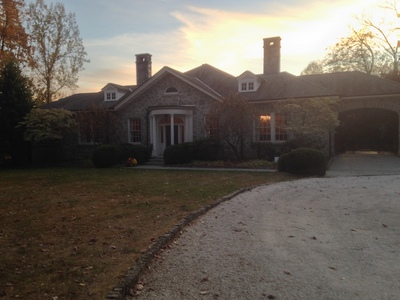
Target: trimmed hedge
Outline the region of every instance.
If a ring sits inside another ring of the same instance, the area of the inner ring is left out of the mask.
[[[321,151],[316,149],[310,148],[299,148],[285,154],[281,155],[278,161],[278,171],[285,172],[293,174],[306,175],[313,175],[324,176],[326,172],[327,168],[328,160],[325,154]]]
[[[164,151],[164,162],[171,165],[176,164],[186,164],[192,162],[193,160],[208,161],[213,161],[219,159],[219,155],[222,147],[218,141],[211,139],[196,140],[198,141],[184,143],[168,146]]]
[[[180,143],[182,144],[171,145],[167,147],[164,151],[163,155],[165,164],[169,165],[176,164],[185,164],[189,163],[194,159],[195,155],[195,148],[193,143]]]
[[[97,168],[104,168],[111,167],[119,163],[119,151],[118,146],[112,145],[101,145],[94,150],[92,156],[93,165]]]

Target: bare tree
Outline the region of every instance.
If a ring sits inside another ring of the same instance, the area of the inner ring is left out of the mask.
[[[333,46],[329,48],[329,51],[325,58],[325,62],[324,64],[327,72],[348,71],[361,71],[369,74],[374,73],[377,63],[382,65],[382,53],[379,53],[379,48],[375,41],[375,36],[371,31],[361,30],[357,31],[353,29],[353,34],[348,37],[341,38],[340,41]]]
[[[385,77],[389,77],[393,79],[398,79],[399,71],[399,59],[398,52],[399,44],[396,35],[400,28],[397,26],[399,15],[398,8],[399,3],[398,0],[385,0],[380,3],[377,8],[380,12],[380,13],[375,12],[370,15],[365,14],[362,16],[357,18],[364,27],[365,28],[370,31],[378,47],[390,58],[391,62],[385,66],[390,66],[390,70],[384,69],[382,70],[381,75]]]
[[[224,142],[234,153],[238,160],[244,159],[244,151],[246,138],[251,130],[253,113],[253,109],[251,105],[238,94],[236,95],[230,95],[221,102],[215,102],[206,118],[206,124],[208,132],[212,132],[212,137]]]
[[[43,102],[48,103],[54,100],[61,91],[66,88],[73,90],[77,88],[78,74],[83,68],[86,54],[75,17],[74,13],[67,13],[63,4],[59,3],[47,5],[43,0],[37,0],[28,6],[27,15],[28,13],[27,27],[32,47],[31,61],[33,66],[33,75],[37,90],[38,97],[43,99]]]
[[[76,113],[80,131],[81,139],[85,139],[87,143],[88,142],[96,144],[109,144],[114,142],[120,142],[119,137],[120,131],[122,126],[117,117],[113,113],[109,111],[105,108],[99,107],[95,105],[92,105],[86,109]]]
[[[319,60],[314,60],[316,61],[311,61],[307,66],[301,73],[301,75],[321,74],[324,73],[324,62]]]

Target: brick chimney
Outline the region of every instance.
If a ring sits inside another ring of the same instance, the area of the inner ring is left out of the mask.
[[[151,64],[152,66],[151,57],[153,55],[146,53],[142,54],[137,54],[136,57],[136,67],[137,85],[140,85],[150,78],[152,75],[152,71]]]
[[[264,74],[273,74],[280,73],[280,58],[281,38],[279,37],[272,37],[270,38],[265,38],[264,41]]]

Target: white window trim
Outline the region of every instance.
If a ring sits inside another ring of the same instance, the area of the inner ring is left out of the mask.
[[[140,125],[142,130],[143,123],[141,118],[138,117],[128,118],[128,143],[131,144],[138,145],[142,144],[142,133],[140,129],[141,139],[140,137],[141,141],[139,142],[133,142],[132,140],[131,131],[131,120],[135,120],[136,119],[140,120]]]
[[[275,122],[276,118],[275,119],[276,113],[274,112],[270,112],[272,113],[268,113],[257,115],[253,123],[253,141],[259,143],[272,143],[276,144],[283,143],[287,142],[291,137],[289,133],[287,131],[287,139],[285,140],[276,140],[276,126]],[[263,115],[269,115],[270,117],[270,135],[271,139],[267,141],[261,141],[260,138],[260,131],[259,133],[257,129],[261,127],[256,123],[259,122],[259,118]]]

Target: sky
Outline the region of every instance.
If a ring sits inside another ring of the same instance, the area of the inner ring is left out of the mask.
[[[152,69],[153,75],[164,66],[184,72],[206,63],[222,70],[234,76],[238,76],[247,70],[259,75],[263,70],[263,38],[281,36],[281,70],[297,75],[312,61],[323,57],[327,47],[334,45],[341,37],[349,36],[349,24],[355,23],[355,16],[359,15],[377,1],[373,0],[250,0],[243,1],[222,0],[45,0],[45,2],[62,2],[67,11],[75,13],[76,19],[87,55],[90,62],[84,65],[85,70],[80,72],[77,93],[100,91],[108,82],[123,85],[136,85],[135,54],[148,53],[152,54]]]

